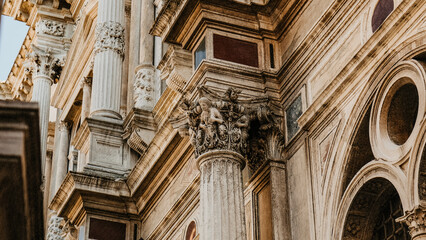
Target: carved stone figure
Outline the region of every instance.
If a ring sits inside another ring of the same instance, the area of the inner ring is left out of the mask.
[[[249,167],[253,170],[257,169],[268,158],[277,160],[281,157],[281,150],[284,138],[278,122],[266,105],[270,101],[266,98],[239,100],[240,91],[230,88],[221,96],[215,93],[204,86],[200,86],[199,90],[202,96],[198,101],[190,101],[184,98],[181,103],[180,107],[184,112],[184,116],[180,116],[171,123],[177,128],[182,135],[189,135],[191,142],[195,149],[195,153],[196,157],[213,150],[230,150],[238,153],[248,160]]]

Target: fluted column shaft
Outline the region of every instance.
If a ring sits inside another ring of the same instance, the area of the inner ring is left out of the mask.
[[[67,173],[68,160],[69,138],[69,123],[65,122],[61,122],[59,126],[59,133],[60,140],[59,144],[58,157],[56,173],[55,184],[55,193],[60,186]]]
[[[124,0],[100,0],[98,7],[98,16],[97,21],[94,65],[93,76],[93,89],[91,101],[91,116],[99,116],[120,119],[120,97],[122,70],[124,55],[124,33],[125,19]]]
[[[81,119],[81,124],[90,114],[90,108],[91,94],[91,90],[92,78],[88,77],[83,80],[83,95]]]
[[[38,102],[39,106],[40,131],[40,138],[41,142],[40,143],[41,147],[42,171],[44,173],[46,157],[47,141],[48,128],[49,116],[50,105],[51,85],[53,84],[53,80],[45,75],[34,76],[33,81],[34,85],[33,86],[33,92],[31,102]]]
[[[226,150],[218,150],[205,153],[199,157],[198,161],[201,173],[200,199],[201,213],[201,230],[200,234],[201,240],[235,240],[246,239],[245,219],[244,208],[242,178],[242,169],[244,165],[244,159],[240,154]]]
[[[142,16],[141,14],[140,45],[140,64],[153,64],[154,39],[152,35],[149,34],[150,29],[154,21],[154,8],[153,1],[149,0],[142,0],[141,10]]]

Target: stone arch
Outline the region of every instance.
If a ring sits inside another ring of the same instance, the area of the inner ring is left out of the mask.
[[[368,239],[372,239],[373,233],[375,231],[373,223],[378,222],[379,213],[382,211],[381,207],[386,203],[387,199],[398,197],[401,205],[394,217],[396,218],[402,216],[404,212],[409,208],[410,201],[405,188],[407,180],[402,170],[382,160],[377,160],[364,166],[351,182],[345,192],[338,210],[337,220],[334,227],[335,230],[333,239],[355,239],[359,240]],[[394,226],[400,227],[403,226],[393,222]],[[404,228],[405,233],[408,234],[408,229]]]
[[[347,163],[350,150],[348,143],[352,141],[354,137],[356,128],[361,121],[361,117],[368,107],[384,78],[387,72],[400,61],[421,57],[421,58],[426,59],[424,52],[426,52],[426,32],[424,31],[408,36],[403,42],[388,52],[387,56],[379,63],[375,69],[360,93],[352,111],[347,118],[348,120],[343,130],[340,139],[346,139],[338,142],[337,151],[335,155],[336,160],[330,172],[330,176],[327,176],[327,183],[324,185],[326,189],[323,190],[326,194],[324,201],[325,202],[324,211],[324,218],[329,219],[330,225],[325,225],[324,237],[328,238],[331,235],[336,237],[331,239],[338,239],[336,233],[336,217],[339,213],[343,194],[347,189],[343,187],[342,174],[344,174],[344,169]],[[414,172],[417,172],[412,165],[409,169],[408,177],[415,176]],[[410,191],[409,203],[412,208],[413,201],[413,191]],[[411,183],[409,188],[414,187]],[[344,219],[339,218],[339,221],[343,221]],[[405,210],[407,206],[403,204]],[[423,127],[421,131],[426,130]],[[418,181],[411,179],[409,181]]]

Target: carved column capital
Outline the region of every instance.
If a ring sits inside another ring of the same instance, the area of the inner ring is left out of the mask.
[[[58,51],[54,51],[50,48],[44,49],[33,46],[33,52],[27,54],[26,59],[27,57],[27,61],[26,68],[27,72],[31,73],[33,79],[36,77],[44,77],[50,80],[52,84],[58,82],[63,67],[65,62],[64,61],[64,54]]]
[[[275,114],[268,105],[270,101],[268,98],[256,98],[239,100],[240,91],[230,88],[221,96],[204,86],[199,88],[201,96],[198,100],[192,101],[187,99],[183,99],[180,106],[183,114],[171,120],[173,127],[179,130],[179,133],[184,136],[189,136],[194,147],[196,157],[208,152],[215,150],[226,150],[233,151],[240,154],[248,160],[249,167],[253,170],[257,169],[266,159],[280,160],[284,137],[280,125],[280,116]]]
[[[125,29],[121,23],[112,21],[102,22],[97,24],[96,29],[95,55],[104,51],[111,50],[115,52],[124,58],[124,49],[125,45],[124,34]]]
[[[61,121],[58,126],[59,131],[68,131],[71,125],[71,123],[67,121]]]
[[[410,234],[413,240],[414,239],[426,239],[426,207],[421,206],[417,206],[410,211],[406,211],[406,215],[399,218],[395,220],[398,222],[401,222],[406,224],[408,226]]]
[[[90,87],[92,86],[92,77],[84,77],[82,82],[84,87],[84,85],[86,85]]]

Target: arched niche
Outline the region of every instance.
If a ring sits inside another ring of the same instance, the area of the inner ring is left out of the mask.
[[[396,219],[404,214],[403,208],[399,194],[391,182],[384,178],[378,177],[369,180],[360,188],[353,199],[347,212],[341,238],[345,240],[372,240],[391,239],[406,240],[411,239],[406,225],[395,221]]]
[[[187,228],[185,236],[185,240],[195,240],[197,236],[197,230],[195,221],[191,221]]]

